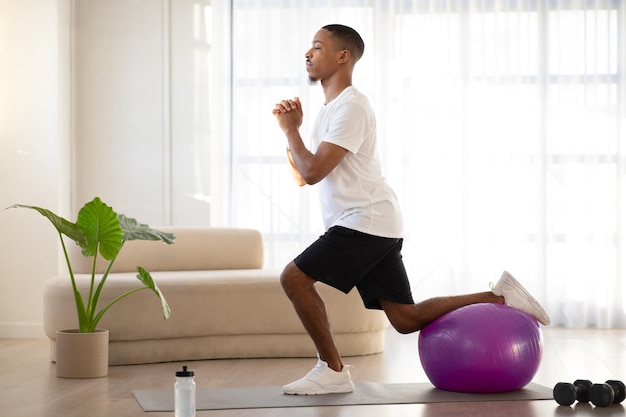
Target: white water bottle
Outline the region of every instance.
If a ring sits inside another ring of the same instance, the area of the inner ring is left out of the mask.
[[[194,370],[187,370],[187,366],[183,366],[182,370],[176,372],[175,395],[175,417],[195,417],[196,413],[196,385],[194,379]]]

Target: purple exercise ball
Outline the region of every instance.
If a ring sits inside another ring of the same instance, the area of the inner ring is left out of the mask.
[[[428,378],[435,387],[450,391],[476,393],[491,393],[506,392],[521,389],[531,381],[538,369],[542,355],[542,334],[536,319],[525,313],[505,305],[484,303],[466,306],[441,316],[421,330],[418,341],[418,348],[421,364]]]

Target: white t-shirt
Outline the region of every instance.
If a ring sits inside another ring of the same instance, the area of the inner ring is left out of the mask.
[[[322,141],[340,146],[348,151],[344,158],[319,184],[319,193],[325,229],[335,226],[341,226],[376,236],[392,238],[401,238],[403,233],[403,221],[397,197],[382,175],[377,146],[375,116],[367,98],[355,88],[350,85],[333,100],[322,108],[319,113],[312,131],[311,149],[314,154]]]

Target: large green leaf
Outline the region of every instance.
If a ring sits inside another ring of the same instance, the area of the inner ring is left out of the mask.
[[[147,272],[143,267],[137,266],[138,271],[137,278],[148,288],[152,290],[159,298],[161,302],[163,311],[164,319],[167,320],[169,319],[171,311],[169,306],[164,296],[154,281],[149,272]]]
[[[174,243],[176,237],[170,233],[165,233],[151,228],[145,224],[139,224],[136,220],[117,213],[96,197],[79,211],[76,224],[72,223],[48,210],[39,207],[17,204],[7,208],[29,208],[37,211],[49,220],[61,235],[65,235],[80,245],[84,256],[95,256],[98,250],[105,259],[111,261],[97,288],[94,293],[95,269],[91,277],[91,287],[86,306],[77,288],[67,252],[63,243],[64,254],[68,265],[74,293],[80,328],[80,332],[93,332],[104,314],[118,301],[136,292],[148,289],[154,292],[160,299],[162,306],[164,318],[169,320],[170,314],[170,308],[160,290],[148,272],[139,266],[137,277],[145,287],[135,288],[118,296],[96,314],[96,310],[101,292],[106,282],[110,268],[126,240],[160,240],[168,244]]]
[[[34,206],[27,205],[16,204],[7,208],[26,208],[35,210],[47,218],[51,222],[58,232],[64,234],[82,247],[87,246],[87,237],[82,230],[77,224],[72,223],[65,219],[46,209]]]
[[[111,260],[115,258],[121,249],[123,244],[123,232],[118,221],[117,214],[112,208],[101,201],[98,196],[90,202],[86,204],[81,209],[78,214],[77,224],[87,237],[87,245],[82,246],[84,256],[94,256],[99,247],[100,254],[107,260]]]
[[[122,214],[118,214],[118,218],[120,226],[124,233],[123,241],[136,240],[160,240],[168,244],[174,243],[175,239],[175,234],[163,232],[151,228],[146,224],[140,224],[134,218],[129,218]]]

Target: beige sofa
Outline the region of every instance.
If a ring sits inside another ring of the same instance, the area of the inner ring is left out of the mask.
[[[110,335],[109,357],[112,365],[223,358],[306,357],[316,355],[314,347],[282,290],[279,280],[280,270],[263,269],[263,243],[261,234],[256,230],[227,228],[160,228],[176,234],[176,243],[170,246],[150,241],[128,241],[120,253],[102,295],[101,304],[129,289],[142,285],[136,278],[136,266],[140,265],[149,270],[169,303],[172,313],[169,321],[164,321],[159,300],[151,291],[141,291],[122,300],[106,313],[99,327],[109,329]],[[383,312],[365,309],[356,289],[347,295],[318,282],[318,288],[327,305],[337,345],[345,356],[372,354],[383,351],[385,327],[389,324]],[[56,331],[78,327],[69,276],[56,276],[47,281],[44,293],[44,329],[51,342],[51,359],[55,361],[54,344]],[[88,291],[91,262],[74,249],[71,256],[80,291]]]

